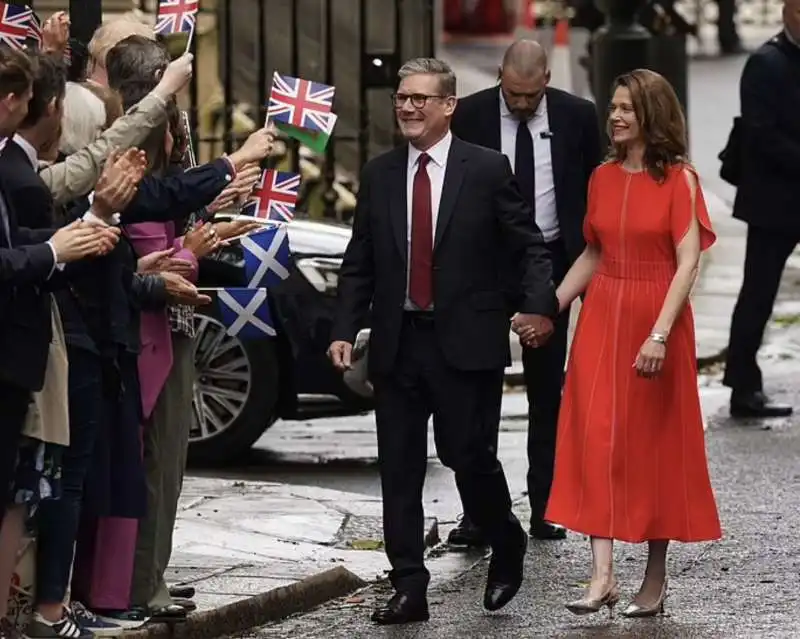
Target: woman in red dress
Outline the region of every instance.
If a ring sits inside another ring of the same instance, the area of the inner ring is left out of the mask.
[[[619,589],[613,571],[613,541],[648,542],[648,557],[643,582],[624,614],[631,617],[652,616],[662,611],[667,591],[666,555],[669,541],[697,542],[718,539],[722,533],[708,473],[697,378],[694,324],[688,299],[697,274],[700,254],[715,241],[703,195],[693,168],[687,163],[686,125],[682,109],[672,87],[663,77],[649,70],[637,70],[616,79],[608,126],[613,146],[610,160],[596,169],[592,177],[584,229],[587,247],[556,291],[563,310],[582,293],[586,293],[570,355],[559,421],[554,480],[545,519],[590,536],[593,560],[591,582],[583,598],[566,605],[574,614],[587,614],[618,603]]]

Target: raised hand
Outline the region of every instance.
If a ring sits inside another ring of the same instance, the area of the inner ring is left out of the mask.
[[[41,48],[44,53],[51,53],[62,54],[66,50],[66,46],[69,38],[70,20],[68,14],[63,11],[58,11],[49,17],[42,26],[42,41]]]
[[[187,85],[193,74],[192,64],[193,56],[191,53],[186,53],[171,62],[164,71],[154,92],[165,100],[170,98],[176,94]]]
[[[136,149],[130,149],[124,153],[120,154],[116,152],[109,156],[99,179],[96,185],[92,205],[92,212],[105,221],[110,220],[114,213],[124,211],[136,193],[140,182],[143,176],[143,169],[140,163],[140,152]]]
[[[275,128],[272,125],[259,129],[253,132],[239,149],[230,155],[229,158],[233,163],[236,168],[237,172],[248,165],[259,163],[271,154],[273,147],[275,135]]]
[[[235,178],[206,209],[211,213],[214,213],[241,203],[251,193],[254,186],[260,177],[262,170],[258,164],[249,164],[239,169]]]

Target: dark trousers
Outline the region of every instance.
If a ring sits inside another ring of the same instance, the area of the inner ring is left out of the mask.
[[[79,525],[85,478],[93,457],[95,442],[101,425],[103,400],[102,389],[102,368],[99,356],[82,348],[68,347],[69,367],[68,377],[70,445],[64,449],[62,460],[62,497],[58,500],[44,500],[38,509],[37,576],[36,601],[43,603],[55,603],[63,601],[69,582],[76,538]]]
[[[452,369],[446,362],[439,346],[432,316],[409,314],[404,319],[397,360],[391,373],[372,376],[375,393],[379,464],[382,485],[384,536],[386,551],[392,566],[390,578],[397,592],[425,592],[430,577],[423,560],[424,547],[422,494],[427,462],[428,421],[432,414],[435,441],[440,461],[455,472],[456,481],[467,515],[485,531],[493,548],[502,550],[504,543],[520,526],[512,513],[509,489],[493,443],[497,438],[502,396],[503,370],[468,372]]]
[[[800,239],[796,233],[760,228],[750,225],[748,229],[743,281],[732,318],[725,373],[723,383],[737,392],[745,393],[761,391],[763,387],[762,374],[756,360],[766,326],[770,318],[786,262]]]
[[[721,47],[726,48],[731,48],[737,46],[739,42],[739,38],[735,22],[735,18],[737,10],[736,0],[717,0],[718,10],[718,40]]]
[[[529,406],[529,423],[527,451],[529,467],[527,478],[528,491],[531,508],[531,522],[535,523],[543,518],[549,496],[553,474],[558,416],[560,407],[567,349],[569,314],[568,309],[557,317],[554,324],[554,333],[545,345],[539,348],[523,348],[522,358],[524,378]],[[557,240],[547,244],[551,254],[554,281],[557,286],[566,275],[570,264],[562,241]]]
[[[10,499],[11,485],[15,475],[20,437],[32,396],[28,390],[0,381],[0,409],[2,416],[0,423],[0,523],[4,515]]]

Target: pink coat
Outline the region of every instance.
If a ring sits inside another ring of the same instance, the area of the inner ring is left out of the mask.
[[[170,372],[173,361],[172,343],[167,311],[141,312],[141,352],[138,359],[143,415],[145,420],[149,419],[162,389]],[[174,257],[191,261],[194,266],[192,274],[188,279],[194,283],[197,279],[198,269],[197,260],[192,252],[183,248],[183,238],[176,238],[174,222],[145,222],[126,226],[125,230],[137,254],[141,256],[172,247],[178,249]]]

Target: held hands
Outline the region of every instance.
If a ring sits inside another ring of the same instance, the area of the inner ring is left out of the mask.
[[[329,347],[328,352],[328,356],[335,368],[341,372],[348,370],[352,367],[352,357],[353,345],[348,342],[339,340],[333,342]]]
[[[662,370],[664,361],[666,354],[666,344],[662,342],[660,336],[655,337],[651,335],[647,339],[642,346],[633,365],[640,377],[651,379],[657,377]]]
[[[171,302],[189,306],[199,306],[208,304],[212,301],[210,297],[199,292],[196,287],[183,277],[177,273],[173,272],[160,272],[159,275],[165,283],[168,296]]]
[[[120,232],[118,228],[88,224],[88,223],[78,220],[66,226],[61,228],[51,237],[50,242],[55,251],[57,263],[68,263],[76,261],[88,256],[97,256],[104,255],[111,251],[119,240]]]
[[[553,322],[550,318],[543,315],[520,313],[516,313],[512,319],[512,330],[519,336],[521,345],[531,348],[536,348],[544,345],[552,334],[554,329]]]

